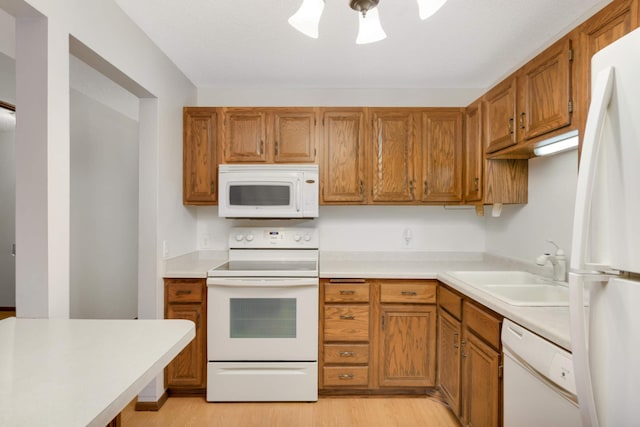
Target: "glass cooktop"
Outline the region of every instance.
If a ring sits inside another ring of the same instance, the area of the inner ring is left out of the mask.
[[[242,277],[276,276],[289,277],[307,277],[317,275],[317,262],[308,260],[288,260],[284,261],[268,260],[238,260],[227,262],[209,271],[209,277],[231,276]]]

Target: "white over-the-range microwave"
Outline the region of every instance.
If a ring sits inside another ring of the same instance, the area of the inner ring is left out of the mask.
[[[319,178],[318,165],[300,164],[288,164],[284,165],[276,164],[263,165],[255,164],[246,164],[242,165],[219,165],[219,198],[218,213],[220,217],[237,218],[314,218],[319,216]]]

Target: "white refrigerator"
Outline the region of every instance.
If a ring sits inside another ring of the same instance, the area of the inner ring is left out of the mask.
[[[574,220],[571,267],[569,275],[572,349],[579,404],[584,427],[620,427],[640,425],[640,254],[640,28],[597,53],[592,60],[592,98],[585,131],[578,180]],[[585,307],[583,297],[587,297],[590,303]]]

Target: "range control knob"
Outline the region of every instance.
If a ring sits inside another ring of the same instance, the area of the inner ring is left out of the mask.
[[[311,240],[311,235],[307,234],[304,236],[304,240],[308,242]]]
[[[301,236],[297,234],[295,235],[294,236],[294,241],[299,242],[301,240]]]
[[[252,234],[248,234],[246,237],[246,241],[250,242],[254,240],[254,236]]]
[[[240,234],[236,234],[235,238],[238,242],[243,240],[244,239],[244,235]]]

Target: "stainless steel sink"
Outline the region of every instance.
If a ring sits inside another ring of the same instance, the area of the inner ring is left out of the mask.
[[[523,271],[458,271],[449,273],[450,275],[499,299],[511,305],[522,306],[569,306],[569,295],[567,283],[557,282],[550,279]]]

